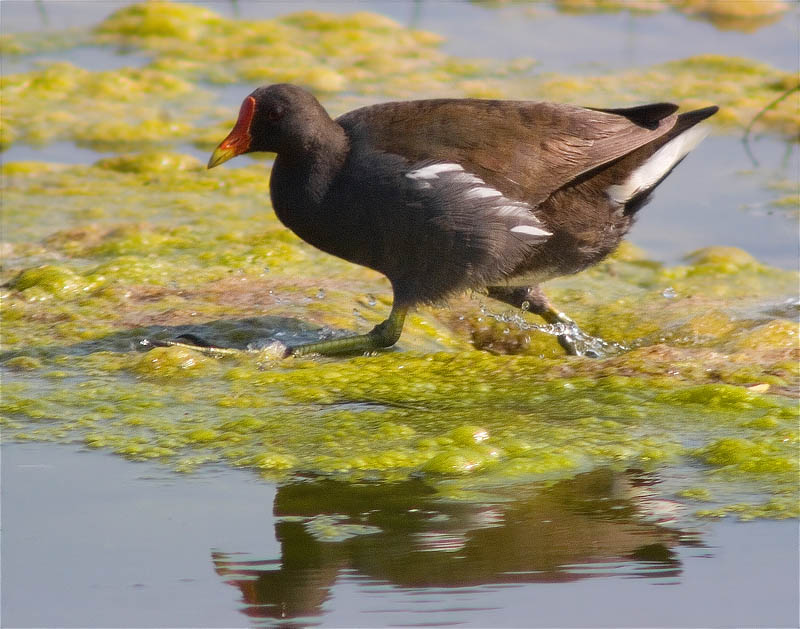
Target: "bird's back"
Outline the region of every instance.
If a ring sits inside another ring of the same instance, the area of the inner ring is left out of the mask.
[[[559,188],[585,173],[626,155],[666,134],[676,122],[675,105],[657,104],[634,108],[605,111],[545,102],[465,99],[436,99],[430,100],[384,103],[355,110],[336,119],[352,137],[368,142],[371,147],[401,156],[413,163],[426,160],[457,163],[509,197],[537,206]]]
[[[675,104],[659,103],[629,108],[604,110],[544,102],[465,99],[438,99],[378,104],[349,112],[337,119],[357,148],[360,144],[404,158],[411,164],[421,162],[456,163],[511,200],[526,203],[553,235],[545,242],[536,244],[509,276],[527,282],[580,271],[612,252],[633,223],[635,213],[647,201],[651,192],[704,135],[688,132],[694,125],[716,112],[716,106],[677,115]]]

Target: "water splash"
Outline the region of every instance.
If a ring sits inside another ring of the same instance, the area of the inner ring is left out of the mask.
[[[479,305],[481,314],[507,326],[502,333],[509,334],[512,327],[525,332],[531,331],[539,332],[555,336],[563,347],[575,355],[599,358],[610,356],[629,350],[628,346],[620,343],[606,341],[601,338],[592,336],[582,331],[575,322],[565,317],[566,321],[538,324],[527,321],[524,316],[531,306],[527,301],[522,304],[520,311],[508,311],[500,313],[493,312],[484,304]]]

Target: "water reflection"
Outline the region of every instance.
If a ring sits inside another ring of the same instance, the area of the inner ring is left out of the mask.
[[[337,578],[346,578],[406,588],[438,588],[434,596],[447,597],[440,589],[537,582],[563,582],[604,575],[639,576],[674,582],[682,570],[673,550],[677,545],[700,545],[696,535],[665,526],[676,518],[675,503],[654,498],[649,487],[656,481],[648,475],[598,470],[544,489],[533,487],[515,488],[511,495],[481,502],[447,500],[420,479],[391,484],[358,485],[327,480],[291,483],[279,489],[275,500],[276,536],[281,546],[280,560],[261,560],[245,552],[212,552],[215,570],[227,582],[241,589],[245,613],[253,618],[294,619],[319,616]]]

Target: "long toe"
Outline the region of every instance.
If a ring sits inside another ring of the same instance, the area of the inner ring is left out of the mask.
[[[565,351],[569,355],[579,356],[582,355],[578,347],[578,344],[572,334],[562,334],[557,336],[557,340],[559,344]]]

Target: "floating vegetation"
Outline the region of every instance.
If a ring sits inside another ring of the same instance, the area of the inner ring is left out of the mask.
[[[182,473],[211,462],[250,469],[273,480],[303,472],[345,480],[422,478],[449,491],[575,477],[589,470],[638,468],[669,480],[665,486],[708,516],[785,517],[798,515],[797,477],[798,311],[796,274],[766,266],[739,248],[711,247],[689,254],[681,265],[664,267],[630,245],[588,272],[548,283],[548,294],[590,333],[618,349],[599,359],[568,357],[536,317],[505,310],[478,295],[454,299],[450,308],[426,308],[410,315],[398,349],[366,357],[276,360],[267,352],[270,341],[303,342],[371,328],[386,317],[390,287],[381,275],[320,253],[284,229],[269,210],[265,165],[206,171],[202,162],[175,146],[212,146],[227,133],[236,111],[213,101],[208,84],[296,81],[312,87],[335,112],[382,98],[442,95],[566,100],[599,106],[668,98],[691,108],[714,102],[724,107],[716,119],[727,130],[741,127],[795,83],[797,77],[745,59],[707,55],[613,75],[582,77],[535,73],[531,59],[497,63],[456,58],[439,50],[440,38],[367,12],[348,15],[302,12],[271,20],[241,21],[184,3],[149,2],[121,8],[90,32],[5,36],[3,53],[22,55],[89,45],[119,48],[147,56],[146,67],[93,72],[62,61],[2,77],[2,146],[69,141],[115,153],[87,166],[14,161],[3,165],[5,226],[2,270],[2,423],[4,439],[70,442],[111,451],[133,460],[156,459]],[[757,130],[795,138],[799,114],[788,98],[760,116]],[[217,360],[183,347],[153,347],[185,333],[249,352]],[[321,538],[371,534],[320,519],[313,530]],[[776,207],[791,206],[797,189],[776,181]]]
[[[276,480],[302,471],[348,479],[398,479],[421,473],[434,484],[444,477],[469,485],[566,478],[597,467],[640,468],[669,476],[672,469],[697,469],[677,491],[703,484],[715,498],[698,506],[710,515],[732,511],[741,516],[796,516],[798,344],[794,273],[769,268],[739,249],[714,247],[695,252],[681,266],[665,267],[628,245],[594,270],[550,283],[548,292],[590,332],[633,349],[600,359],[565,357],[552,336],[538,331],[535,318],[489,317],[480,297],[455,300],[450,309],[424,309],[410,317],[399,350],[341,360],[276,360],[257,350],[273,339],[289,342],[338,334],[345,329],[369,330],[388,310],[388,287],[382,276],[323,255],[285,231],[266,208],[266,178],[263,165],[209,172],[190,156],[158,150],[101,159],[91,167],[22,162],[4,165],[5,202],[14,209],[3,270],[3,433],[5,438],[65,441],[110,450],[131,459],[158,459],[182,472],[211,461],[251,469]],[[181,347],[153,348],[151,343],[186,333],[254,352],[219,361]]]
[[[753,32],[781,18],[790,7],[790,3],[782,0],[608,0],[555,0],[555,6],[561,11],[571,13],[606,12],[626,11],[639,14],[651,14],[669,10],[673,10],[695,18],[706,20],[721,30],[734,30],[746,32]]]
[[[140,146],[146,144],[163,144],[187,138],[192,130],[191,119],[196,116],[197,100],[209,96],[194,85],[175,75],[148,68],[127,68],[98,72],[83,69],[66,62],[58,62],[31,72],[2,76],[3,124],[2,140],[4,148],[17,140],[33,144],[44,144],[59,140],[70,140],[95,147],[100,144],[111,146]]]

